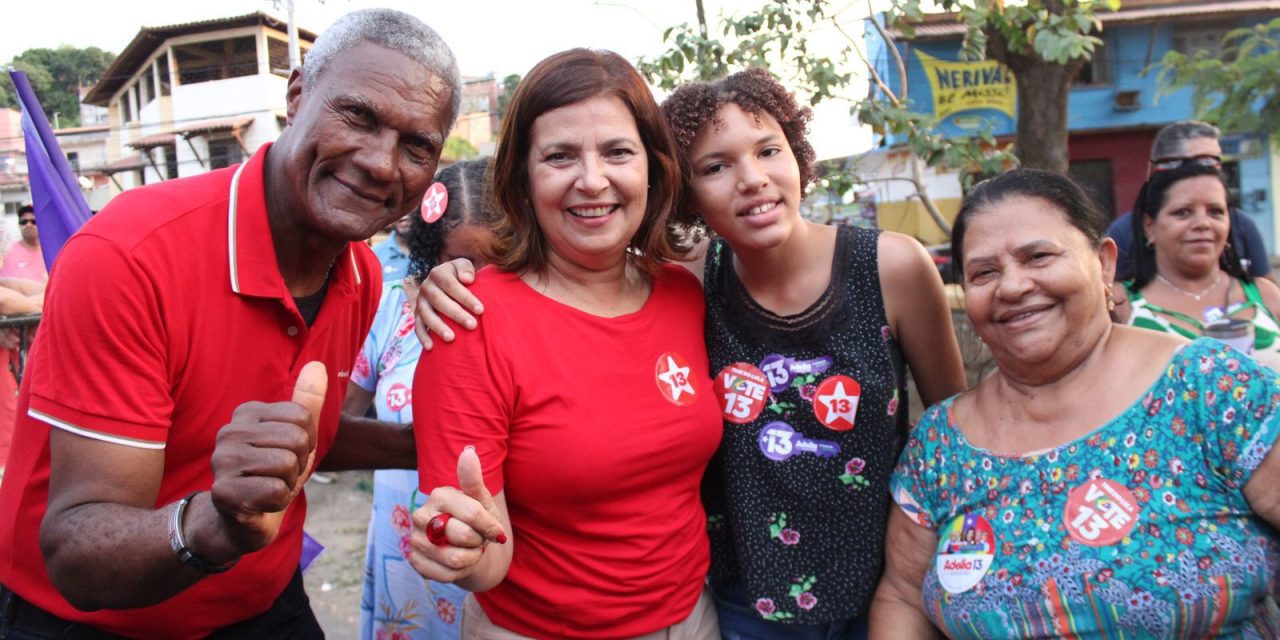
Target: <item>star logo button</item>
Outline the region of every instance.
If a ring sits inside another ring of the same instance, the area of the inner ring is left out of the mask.
[[[815,393],[814,412],[819,421],[828,428],[839,431],[846,431],[852,429],[854,425],[861,391],[859,383],[847,376],[834,376],[822,381]]]
[[[667,400],[678,406],[686,406],[693,403],[696,398],[696,391],[689,376],[690,372],[690,367],[679,354],[672,352],[661,354],[656,365],[656,377],[659,389]]]
[[[432,184],[424,196],[421,207],[421,214],[424,221],[430,224],[440,219],[444,214],[447,208],[448,200],[448,195],[447,188],[441,183],[437,183]]]

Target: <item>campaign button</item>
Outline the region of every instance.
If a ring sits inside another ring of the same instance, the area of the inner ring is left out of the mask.
[[[394,383],[388,390],[386,396],[386,402],[387,406],[391,411],[396,412],[401,411],[411,403],[411,391],[409,387],[402,383]]]
[[[778,354],[770,354],[761,361],[760,368],[767,377],[771,391],[776,394],[786,390],[790,386],[792,375],[789,364],[790,359]]]
[[[935,554],[935,571],[941,585],[948,593],[959,594],[969,590],[978,585],[992,567],[995,554],[994,534],[991,525],[983,516],[973,514],[955,516],[939,533],[939,542]]]
[[[1095,547],[1108,546],[1120,541],[1130,533],[1136,524],[1140,510],[1134,496],[1127,487],[1109,479],[1098,477],[1072,489],[1069,493],[1063,516],[1067,531],[1071,538],[1082,544]]]
[[[746,424],[755,420],[764,408],[769,392],[765,375],[756,367],[748,363],[738,362],[725,367],[716,377],[715,391],[720,401],[724,420],[737,424]]]
[[[793,427],[784,422],[777,421],[769,423],[762,428],[758,437],[759,447],[766,457],[775,461],[782,461],[786,460],[796,453],[796,433]]]
[[[443,216],[447,208],[448,200],[448,191],[444,184],[437,182],[431,185],[424,195],[421,207],[421,215],[424,221],[429,224],[437,221]]]
[[[860,396],[860,384],[850,377],[841,375],[827,378],[818,387],[815,393],[813,406],[816,417],[823,426],[838,431],[847,431],[854,427]]]
[[[663,397],[677,406],[688,406],[695,401],[697,392],[690,377],[690,367],[681,355],[674,352],[668,352],[663,354],[657,359],[655,376],[659,390]]]

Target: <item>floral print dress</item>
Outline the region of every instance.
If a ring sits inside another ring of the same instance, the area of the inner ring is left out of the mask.
[[[1242,491],[1280,434],[1277,412],[1280,396],[1278,374],[1216,340],[1200,339],[1179,349],[1163,374],[1134,405],[1086,437],[1049,450],[1021,456],[1001,456],[971,445],[956,426],[951,398],[929,409],[910,437],[891,482],[894,499],[911,518],[939,533],[938,548],[923,585],[926,614],[952,638],[1009,638],[1092,637],[1125,638],[1280,638],[1280,611],[1272,594],[1279,559],[1276,531],[1254,514]]]
[[[411,470],[380,470],[375,472],[373,508],[369,523],[360,627],[362,640],[451,640],[459,637],[462,602],[466,592],[459,587],[423,579],[407,561],[411,528],[410,514],[426,500],[418,490],[418,473]],[[406,423],[412,422],[412,380],[423,347],[414,334],[414,319],[403,285],[398,281],[386,285],[369,335],[353,369],[351,383],[374,392],[374,406],[379,420]]]

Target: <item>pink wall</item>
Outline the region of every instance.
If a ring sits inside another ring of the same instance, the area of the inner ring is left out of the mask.
[[[0,109],[0,154],[12,150],[23,150],[23,145],[21,127],[21,112],[13,109]]]

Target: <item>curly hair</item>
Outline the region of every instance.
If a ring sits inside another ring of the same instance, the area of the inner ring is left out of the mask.
[[[451,233],[464,224],[491,227],[500,217],[492,207],[492,198],[487,196],[490,187],[486,182],[489,162],[486,158],[455,163],[440,171],[436,176],[436,181],[444,185],[448,194],[448,200],[444,214],[433,223],[428,223],[416,211],[413,215],[408,238],[410,258],[409,275],[419,280],[436,265]]]
[[[799,106],[794,96],[765,69],[753,67],[712,82],[695,82],[680,87],[662,103],[661,108],[674,134],[681,157],[686,185],[690,183],[691,177],[688,153],[696,137],[708,126],[717,126],[716,114],[720,107],[732,103],[758,118],[765,113],[778,122],[798,163],[802,190],[812,184],[816,178],[814,166],[816,155],[807,137],[808,125],[812,118],[811,108]],[[686,201],[692,194],[686,191]]]

